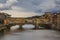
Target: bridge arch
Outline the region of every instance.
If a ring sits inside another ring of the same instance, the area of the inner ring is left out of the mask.
[[[32,29],[36,26],[33,24],[25,24],[21,26],[25,29]]]
[[[13,25],[15,26],[11,26],[10,29],[11,31],[15,31],[19,29],[19,25]]]

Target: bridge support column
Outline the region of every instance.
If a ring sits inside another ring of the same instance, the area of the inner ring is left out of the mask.
[[[39,29],[39,25],[37,24],[35,24],[35,28],[33,29]]]
[[[9,34],[10,32],[10,28],[6,28],[5,30],[4,28],[4,34]]]
[[[10,29],[6,28],[8,29],[4,29],[4,34],[9,34],[10,33]]]
[[[3,35],[8,33],[9,32],[10,32],[6,26],[1,26],[4,28],[0,30],[0,35]]]
[[[22,24],[19,25],[19,30],[22,31],[23,29]]]
[[[0,31],[0,36],[4,35],[4,30],[2,28]]]
[[[9,34],[10,32],[10,26],[9,25],[5,27],[7,28],[4,29],[4,34]]]

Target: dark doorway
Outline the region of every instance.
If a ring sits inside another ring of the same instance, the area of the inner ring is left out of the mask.
[[[0,24],[4,24],[4,20],[2,19],[0,19]]]

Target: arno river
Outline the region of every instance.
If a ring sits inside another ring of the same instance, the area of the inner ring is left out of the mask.
[[[10,34],[2,36],[0,36],[0,40],[60,40],[60,32],[59,31],[51,30],[24,30],[26,31],[18,32],[14,32]]]

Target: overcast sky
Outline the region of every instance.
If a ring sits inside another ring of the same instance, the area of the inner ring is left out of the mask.
[[[41,15],[45,13],[43,12],[56,12],[60,11],[60,0],[0,0],[0,10],[1,12],[5,12],[12,15],[12,17],[28,17],[37,15]]]

